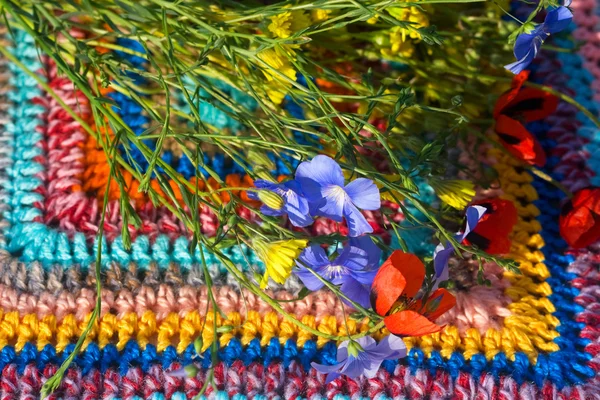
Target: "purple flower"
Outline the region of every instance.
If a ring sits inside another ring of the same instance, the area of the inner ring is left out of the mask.
[[[345,375],[352,379],[364,375],[368,378],[373,378],[376,374],[381,364],[384,360],[401,358],[406,356],[406,346],[400,337],[390,335],[381,340],[378,345],[373,338],[366,336],[359,338],[354,341],[343,341],[338,348],[337,355],[337,363],[329,366],[313,363],[312,366],[321,373],[327,374],[326,383],[329,383],[341,375]]]
[[[504,67],[515,74],[518,74],[528,67],[536,56],[544,41],[552,34],[558,33],[568,27],[572,19],[572,13],[567,7],[563,6],[550,10],[547,14],[543,23],[538,25],[530,32],[521,34],[517,37],[514,48],[514,54],[517,60],[515,62]]]
[[[436,281],[433,290],[437,289],[439,282],[448,280],[449,276],[448,271],[448,262],[455,249],[449,242],[444,245],[440,243],[434,251],[433,258],[435,277]],[[464,232],[455,234],[454,239],[460,244],[464,239],[476,226],[487,210],[485,207],[479,206],[469,206],[466,211],[466,224]]]
[[[300,184],[303,192],[310,204],[312,214],[324,216],[341,223],[342,217],[346,218],[349,230],[349,236],[353,237],[372,232],[372,228],[359,210],[359,208],[366,210],[378,210],[381,206],[379,190],[371,179],[359,178],[346,185],[341,167],[331,158],[323,155],[318,155],[310,161],[301,163],[297,169],[295,177]]]
[[[369,290],[377,270],[373,268],[380,258],[381,251],[368,236],[366,240],[356,241],[351,241],[349,245],[345,247],[333,261],[329,260],[323,248],[317,245],[313,245],[305,249],[299,256],[298,268],[294,271],[308,289],[314,291],[321,289],[325,285],[314,273],[308,270],[305,266],[309,267],[322,278],[336,285],[341,285],[340,289],[348,298],[366,308],[370,307]],[[365,248],[355,247],[362,244]],[[372,247],[368,246],[367,239]],[[366,250],[370,251],[370,255]]]
[[[262,190],[255,192],[248,192],[249,197],[254,200],[261,200],[264,204],[260,210],[263,214],[271,216],[279,216],[287,214],[291,223],[295,226],[300,227],[304,227],[313,223],[313,219],[310,215],[308,201],[303,195],[298,182],[293,180],[282,183],[276,183],[260,179],[254,182],[255,187]]]

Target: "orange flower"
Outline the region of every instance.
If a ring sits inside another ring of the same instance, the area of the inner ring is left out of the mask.
[[[371,302],[375,311],[384,318],[385,325],[392,334],[404,336],[420,336],[438,332],[444,327],[433,322],[443,314],[455,306],[456,301],[453,295],[445,289],[441,288],[432,292],[426,302],[415,298],[422,286],[425,278],[425,266],[415,255],[396,250],[383,264],[374,279],[371,290]]]

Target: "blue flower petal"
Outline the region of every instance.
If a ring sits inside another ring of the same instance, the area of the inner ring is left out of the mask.
[[[274,209],[269,207],[265,205],[262,205],[260,208],[260,212],[265,215],[270,216],[280,216],[286,213],[284,211],[283,209],[279,210]]]
[[[318,155],[310,161],[302,162],[298,167],[295,174],[296,180],[300,183],[303,192],[309,201],[318,201],[322,198],[321,189],[332,185],[344,187],[344,178],[341,167],[331,158],[323,155]]]
[[[476,206],[471,206],[467,208],[466,213],[466,224],[465,231],[456,239],[460,244],[468,234],[475,229],[479,221],[483,216],[487,210],[485,207],[474,205]]]
[[[358,357],[349,356],[345,363],[340,371],[340,373],[347,376],[352,379],[356,379],[363,374],[365,370],[365,366],[369,364],[367,359],[364,353],[360,353]]]
[[[357,247],[350,246],[346,246],[340,254],[332,263],[334,265],[339,265],[343,266],[352,271],[361,271],[367,266],[368,262],[368,254],[363,250]]]
[[[284,195],[285,202],[284,209],[288,214],[290,221],[294,226],[301,227],[307,226],[313,223],[313,218],[311,217],[309,208],[308,201],[297,192],[294,189],[288,188]]]
[[[572,12],[568,8],[564,7],[560,7],[552,10],[547,13],[544,23],[544,31],[550,34],[554,34],[562,31],[568,27],[573,17]]]
[[[377,210],[381,208],[380,194],[379,190],[372,180],[364,178],[358,178],[348,184],[345,188],[347,194],[355,205],[360,208],[366,210]]]
[[[368,267],[378,267],[381,261],[381,257],[382,251],[373,241],[370,235],[365,235],[363,236],[350,238],[349,243],[350,246],[358,247],[366,252],[368,256]]]
[[[313,245],[303,250],[299,257],[299,261],[314,270],[319,275],[323,276],[326,267],[330,266],[330,262],[323,248],[317,245]],[[310,271],[299,263],[298,264],[299,268],[294,270],[295,273],[309,290],[314,291],[321,289],[324,285],[322,281]]]
[[[504,67],[515,74],[517,74],[526,69],[536,56],[544,40],[547,38],[548,34],[544,33],[541,26],[539,26],[530,33],[525,33],[518,36],[515,43],[514,52],[517,61]]]
[[[454,249],[452,245],[448,243],[445,248],[442,244],[438,245],[435,250],[433,256],[434,268],[436,279],[440,281],[447,280],[448,276],[447,265],[450,258],[454,251]]]
[[[370,308],[370,293],[367,287],[356,280],[352,278],[347,278],[341,286],[340,291],[350,299],[365,308]],[[343,299],[345,303],[350,304]]]
[[[512,73],[516,75],[520,73],[528,67],[535,57],[535,52],[531,51],[526,54],[526,56],[520,59],[513,63],[503,66],[508,70],[512,72]]]
[[[405,344],[401,338],[392,334],[382,339],[375,349],[370,351],[369,353],[372,358],[391,359],[396,359],[405,357],[407,354],[407,349]]]
[[[332,365],[324,365],[313,362],[314,363],[311,363],[312,367],[323,374],[331,374],[331,373],[339,371],[342,367],[342,362]],[[339,376],[339,374],[336,375]]]
[[[350,200],[341,186],[335,186],[331,185],[322,189],[322,191],[325,201],[321,203],[321,204],[317,211],[317,215],[321,215],[341,223],[344,213],[344,204],[350,201]]]
[[[349,230],[349,236],[352,237],[360,236],[366,233],[372,233],[373,229],[361,213],[349,200],[344,203],[343,214],[346,219]]]

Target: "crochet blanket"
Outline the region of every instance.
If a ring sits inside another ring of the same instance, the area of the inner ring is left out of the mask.
[[[520,262],[520,275],[486,264],[485,274],[492,286],[477,285],[477,268],[466,261],[454,261],[450,269],[456,282],[457,306],[440,321],[447,325],[441,333],[406,340],[410,354],[400,361],[385,361],[375,378],[352,380],[342,377],[326,385],[324,376],[310,367],[310,363],[334,364],[337,345],[302,330],[280,318],[264,301],[241,289],[210,254],[205,254],[216,288],[216,300],[227,317],[217,319],[216,324],[236,327],[220,337],[219,361],[214,370],[215,387],[209,387],[203,398],[230,399],[364,399],[600,399],[600,243],[583,251],[570,252],[558,232],[557,220],[562,193],[530,174],[503,153],[490,150],[487,156],[500,177],[501,189],[478,194],[481,198],[496,195],[515,201],[520,219],[513,233],[511,257]],[[38,399],[41,387],[71,352],[95,304],[95,280],[88,267],[93,264],[101,205],[110,170],[103,153],[73,118],[29,76],[13,64],[0,57],[0,375],[0,399]],[[197,269],[201,254],[190,255],[184,228],[168,211],[154,208],[132,181],[130,194],[143,223],[128,251],[121,241],[117,188],[109,190],[111,201],[104,228],[102,316],[53,399],[182,399],[195,397],[204,385],[210,361],[211,330],[201,330],[204,319],[212,325],[213,313],[206,314],[208,300],[202,273]],[[600,6],[593,0],[573,0],[572,36],[582,44],[575,53],[544,51],[532,66],[532,79],[572,96],[597,115],[600,98],[600,34],[598,26]],[[562,102],[554,115],[530,126],[549,156],[544,171],[572,190],[600,183],[600,131],[572,106]],[[32,69],[69,104],[77,104],[83,118],[92,120],[85,100],[50,62],[40,61],[31,37],[17,30],[15,39],[6,33],[1,40],[21,63]],[[299,301],[284,303],[286,310],[321,332],[338,333],[346,329],[338,299],[330,292],[315,292]],[[132,99],[112,92],[120,115],[134,130],[143,131],[148,119]],[[191,379],[168,374],[189,363],[194,354],[193,341],[203,331],[204,369]],[[235,186],[249,186],[247,177],[216,153],[204,161]],[[250,250],[231,249],[229,255],[244,272],[261,263]],[[167,150],[162,157],[183,174],[192,169],[188,159]],[[302,286],[293,276],[274,297],[291,300]],[[224,113],[206,106],[203,111],[215,126],[231,124]],[[204,233],[210,236],[216,228],[216,217],[207,209],[201,211]],[[244,93],[235,93],[240,102],[256,107]],[[350,320],[347,329],[356,333],[364,327]],[[323,234],[332,228],[318,223],[312,228]],[[575,48],[575,43],[561,41],[560,48]]]

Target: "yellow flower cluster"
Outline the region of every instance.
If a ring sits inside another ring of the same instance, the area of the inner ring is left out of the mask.
[[[276,105],[281,104],[288,90],[292,84],[286,77],[293,81],[296,79],[296,72],[288,58],[294,56],[293,51],[289,49],[285,50],[281,48],[263,50],[258,54],[258,58],[266,64],[261,66],[264,74],[268,81],[266,89],[268,97]]]
[[[429,20],[426,14],[417,7],[397,7],[395,8],[388,9],[389,14],[399,21],[411,23],[414,29],[406,28],[408,29],[401,29],[403,36],[403,40],[407,36],[412,39],[419,40],[421,39],[421,35],[415,28],[428,27],[429,25]]]
[[[314,22],[321,22],[326,20],[329,19],[329,18],[331,14],[331,10],[317,9],[311,11],[311,16]]]
[[[269,31],[276,37],[281,38],[288,38],[294,33],[306,28],[311,25],[310,17],[303,11],[287,11],[285,12],[271,17],[271,22],[268,26]]]
[[[400,56],[403,57],[411,57],[414,51],[413,42],[421,40],[421,35],[416,29],[429,26],[429,19],[425,13],[420,9],[416,7],[394,7],[387,10],[390,15],[399,21],[411,23],[412,28],[406,28],[398,26],[394,26],[389,30],[388,37],[383,42],[384,45],[381,50],[382,55],[386,57]],[[373,23],[377,20],[372,18],[368,23]]]
[[[294,265],[297,258],[306,246],[309,241],[297,239],[298,240],[275,241],[277,242],[266,243],[260,240],[254,240],[253,245],[254,249],[259,257],[265,265],[265,271],[260,284],[261,290],[267,287],[269,277],[277,283],[282,284],[288,279],[291,274]]]
[[[381,49],[381,52],[384,57],[394,57],[392,56],[410,57],[414,54],[414,47],[411,41],[407,40],[406,39],[405,29],[398,27],[392,27],[389,32],[389,45]]]

